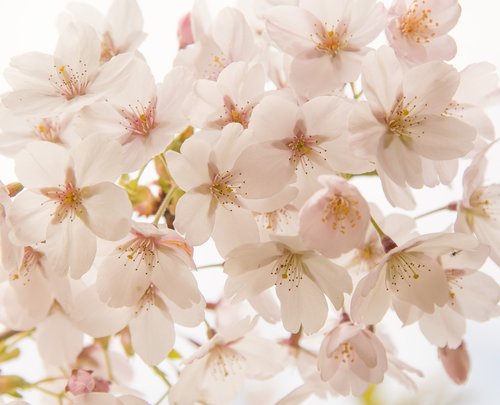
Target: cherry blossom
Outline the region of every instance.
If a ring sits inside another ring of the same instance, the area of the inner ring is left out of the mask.
[[[351,393],[357,396],[362,395],[370,384],[376,384],[381,383],[387,370],[387,355],[383,345],[373,332],[351,323],[341,323],[328,334],[322,342],[318,356],[318,367],[322,379],[329,382],[336,392],[344,396]]]
[[[412,64],[418,64],[438,60],[450,60],[455,56],[457,49],[456,44],[452,37],[446,34],[456,25],[461,13],[461,8],[457,0],[394,0],[393,4],[389,11],[390,20],[386,30],[386,34],[390,44],[394,49],[397,55]]]
[[[383,5],[373,0],[340,1],[312,0],[299,0],[299,7],[289,6],[278,6],[269,10],[265,15],[267,31],[279,48],[294,57],[291,64],[290,79],[295,87],[305,89],[300,93],[310,97],[326,94],[341,87],[344,83],[356,80],[359,75],[363,58],[369,50],[366,46],[384,29],[386,21],[386,12]]]
[[[11,231],[11,237],[23,244],[34,244],[46,240],[46,253],[56,274],[70,273],[73,278],[78,278],[88,271],[95,257],[96,245],[96,236],[109,240],[118,240],[128,232],[131,207],[125,191],[113,183],[121,172],[121,147],[116,142],[106,141],[98,136],[90,136],[69,151],[56,144],[45,142],[32,142],[16,158],[16,174],[27,189],[14,200],[9,211],[9,219],[14,226]]]
[[[352,288],[352,282],[345,269],[336,265],[325,257],[311,250],[304,249],[298,237],[288,236],[275,236],[272,241],[263,243],[243,245],[231,251],[226,257],[223,270],[229,275],[225,287],[225,295],[237,302],[251,297],[274,286],[281,305],[281,315],[284,328],[290,332],[297,333],[301,326],[306,334],[311,334],[319,330],[325,323],[328,311],[328,307],[325,294],[337,310],[342,307],[344,300],[344,293],[349,293]]]
[[[229,403],[241,389],[245,378],[267,379],[282,370],[286,356],[286,351],[274,342],[249,334],[256,324],[257,319],[246,318],[224,329],[219,330],[209,341],[196,350],[190,358],[185,361],[185,365],[180,374],[178,383],[170,390],[168,398],[172,404],[193,403],[197,401],[202,401],[210,403]]]
[[[443,116],[457,89],[460,77],[454,68],[442,62],[430,62],[413,68],[405,72],[391,49],[383,46],[379,50],[368,55],[363,66],[363,86],[368,102],[358,104],[349,118],[349,128],[352,133],[351,145],[356,155],[376,162],[377,171],[382,181],[386,195],[393,205],[408,206],[404,199],[395,195],[388,181],[399,187],[421,188],[425,185],[433,186],[438,170],[430,164],[425,165],[424,159],[435,161],[444,161],[456,159],[472,151],[476,130],[458,119],[450,116]]]
[[[323,175],[318,178],[319,182],[324,186],[321,190],[314,194],[306,201],[299,214],[300,227],[299,234],[308,247],[314,248],[331,259],[362,245],[369,223],[370,212],[368,205],[358,190],[340,177]]]
[[[99,41],[95,30],[85,24],[70,23],[61,34],[54,55],[33,52],[14,57],[11,61],[10,67],[6,72],[6,79],[12,87],[13,91],[5,95],[2,100],[6,107],[16,113],[43,115],[49,116],[63,112],[72,112],[92,103],[115,90],[119,90],[128,78],[128,66],[133,57],[129,55],[122,55],[101,66],[99,61],[100,57]]]

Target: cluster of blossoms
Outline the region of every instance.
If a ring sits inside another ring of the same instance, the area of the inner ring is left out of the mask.
[[[466,381],[469,365],[464,338],[467,320],[486,321],[499,314],[500,286],[480,269],[488,257],[500,266],[500,184],[485,184],[486,156],[495,140],[493,125],[484,110],[499,94],[494,66],[482,62],[458,71],[447,62],[455,56],[457,46],[448,32],[456,25],[461,10],[457,0],[396,0],[388,9],[377,0],[264,0],[256,3],[252,14],[226,7],[211,21],[203,1],[196,1],[192,12],[179,22],[179,50],[172,68],[158,85],[138,47],[145,37],[141,13],[135,0],[115,0],[107,17],[84,5],[70,5],[60,25],[60,38],[52,55],[33,52],[14,57],[4,76],[13,90],[3,95],[0,116],[0,153],[14,159],[17,181],[0,187],[1,321],[6,327],[0,348],[2,361],[18,356],[12,342],[31,335],[51,376],[34,383],[14,375],[0,375],[0,393],[20,396],[32,387],[49,394],[49,401],[80,405],[146,405],[140,394],[128,388],[131,376],[127,358],[136,355],[170,386],[164,397],[172,404],[227,404],[236,399],[246,379],[268,380],[290,366],[298,369],[304,383],[287,391],[280,404],[298,403],[311,395],[361,395],[388,375],[411,388],[416,386],[409,374],[423,374],[398,358],[393,344],[378,325],[391,308],[404,326],[418,322],[422,334],[437,350],[447,373],[458,384]],[[443,208],[457,213],[453,230],[417,235],[415,220],[403,214],[383,215],[370,199],[369,191],[355,186],[358,178],[368,175],[393,207],[411,210],[417,206],[412,190],[450,184],[460,175],[459,162],[462,157],[468,166],[463,175],[463,197]],[[210,303],[198,286],[192,249],[212,239],[221,257],[225,280],[222,296]],[[368,46],[385,31],[388,45],[373,49]],[[146,184],[142,176],[148,165],[155,166],[154,181]],[[279,337],[265,334],[266,324],[279,324]],[[121,341],[123,350],[109,350]]]

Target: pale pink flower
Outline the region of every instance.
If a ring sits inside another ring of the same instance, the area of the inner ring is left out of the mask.
[[[106,15],[102,15],[97,9],[89,5],[82,3],[72,3],[68,4],[67,9],[74,20],[86,23],[93,27],[99,35],[100,45],[100,59],[101,63],[105,63],[115,56],[123,53],[135,51],[147,36],[143,31],[143,16],[136,0],[114,0],[111,4]],[[62,15],[59,21],[63,26],[65,22],[66,15]]]
[[[435,185],[439,172],[435,166],[426,163],[425,158],[434,161],[446,161],[456,159],[465,155],[472,149],[476,132],[473,128],[457,118],[444,115],[451,102],[459,84],[460,77],[454,68],[442,62],[430,62],[410,69],[404,72],[393,51],[387,47],[383,47],[367,56],[363,68],[363,88],[368,102],[358,104],[349,118],[349,128],[352,134],[351,145],[355,154],[366,159],[374,161],[386,195],[393,205],[409,206],[407,199],[394,194],[393,188],[421,188],[425,185]]]
[[[259,379],[268,379],[283,369],[287,354],[285,349],[274,342],[260,337],[250,335],[249,333],[255,326],[257,318],[252,321],[249,317],[220,330],[206,343],[196,350],[190,358],[185,361],[185,366],[180,373],[178,382],[170,389],[168,396],[170,403],[179,405],[200,402],[223,404],[227,404],[231,402],[242,388],[246,378]]]
[[[327,257],[334,258],[355,248],[361,247],[370,221],[370,208],[356,187],[350,184],[342,177],[323,175],[317,179],[324,186],[321,190],[312,195],[303,206],[299,214],[299,235],[307,247],[317,250]]]
[[[69,392],[74,395],[79,395],[87,393],[93,392],[96,385],[94,378],[92,376],[92,371],[80,369],[75,370],[73,369],[65,390]]]
[[[484,322],[497,315],[499,310],[498,303],[500,299],[500,286],[493,278],[484,273],[477,271],[487,258],[489,249],[484,245],[479,245],[476,250],[464,251],[453,251],[448,255],[442,256],[440,260],[446,276],[449,298],[447,303],[441,307],[436,307],[433,313],[426,313],[412,305],[393,299],[394,309],[405,325],[417,321],[423,334],[434,346],[456,349],[461,343],[466,331],[466,319]]]
[[[195,267],[192,257],[192,247],[179,235],[174,231],[163,226],[159,228],[152,224],[133,222],[130,235],[120,242],[113,252],[102,261],[98,267],[96,286],[100,299],[112,307],[133,306],[141,299],[152,283],[172,301],[182,308],[187,308],[200,301],[201,297],[194,277],[191,272]]]
[[[165,76],[163,83],[156,85],[150,67],[141,59],[134,59],[130,64],[129,68],[132,79],[121,91],[109,96],[104,100],[85,107],[79,114],[76,125],[76,129],[82,138],[95,133],[118,141],[123,147],[123,172],[130,172],[139,169],[154,156],[162,153],[177,133],[181,132],[188,125],[188,120],[183,108],[186,97],[191,91],[193,79],[187,70],[179,67],[172,70]]]
[[[227,7],[221,10],[211,25],[207,27],[205,22],[198,23],[198,20],[206,20],[209,15],[199,15],[201,6],[197,4],[196,13],[194,8],[191,20],[194,38],[194,45],[180,50],[174,62],[174,66],[184,66],[193,70],[196,77],[212,80],[216,80],[221,71],[231,63],[241,61],[250,62],[255,58],[257,51],[253,34],[244,16],[239,10]]]
[[[317,97],[300,106],[284,97],[268,96],[257,105],[252,114],[252,119],[249,127],[254,133],[256,139],[265,143],[263,147],[276,166],[287,173],[291,183],[297,177],[297,183],[300,193],[296,203],[299,205],[320,187],[315,179],[321,174],[329,174],[333,171],[351,173],[361,173],[373,170],[373,166],[364,159],[359,159],[348,149],[346,118],[352,109],[352,105],[339,97],[331,96],[325,96]]]
[[[203,243],[213,236],[217,247],[222,254],[239,244],[257,241],[259,237],[256,223],[251,211],[245,209],[251,199],[259,199],[269,197],[283,189],[287,185],[289,177],[284,169],[274,163],[270,150],[255,142],[250,132],[236,122],[225,126],[220,133],[200,132],[183,143],[180,153],[170,151],[166,153],[167,164],[174,181],[186,192],[177,203],[174,226],[180,233],[185,235],[187,241],[195,246]],[[265,209],[265,204],[261,204],[261,208]]]
[[[493,143],[478,152],[465,172],[463,176],[463,199],[459,204],[457,209],[458,213],[454,229],[458,232],[474,233],[481,242],[490,246],[490,257],[498,264],[500,264],[500,184],[483,185],[487,161],[486,155]]]
[[[392,241],[385,244],[387,253],[374,270],[360,280],[353,294],[351,302],[351,316],[357,322],[368,324],[375,324],[379,322],[388,310],[393,299],[397,299],[426,313],[431,314],[435,311],[435,306],[442,307],[449,302],[449,287],[444,268],[439,259],[444,255],[459,251],[474,251],[479,245],[476,239],[469,235],[456,233],[435,233],[417,237],[398,247]]]
[[[299,7],[289,6],[277,6],[265,13],[266,27],[271,38],[281,50],[293,57],[290,74],[291,83],[307,98],[328,94],[337,89],[347,82],[355,81],[359,75],[363,58],[369,50],[366,46],[382,31],[386,23],[386,11],[382,3],[371,0],[340,0],[336,1],[320,0],[299,0]]]
[[[264,95],[265,75],[264,69],[261,64],[250,65],[244,62],[233,62],[223,70],[215,81],[204,79],[198,80],[194,85],[190,111],[190,120],[194,126],[204,129],[220,129],[229,123],[236,122],[247,128],[252,114],[252,110]]]
[[[118,143],[105,140],[98,136],[89,136],[69,151],[61,146],[48,142],[32,142],[16,156],[16,175],[27,189],[16,197],[9,211],[9,219],[12,225],[11,236],[21,244],[31,245],[46,240],[45,252],[56,274],[65,274],[69,268],[72,278],[78,278],[88,271],[95,257],[96,245],[96,236],[109,240],[117,240],[124,236],[130,227],[129,220],[132,209],[125,190],[112,183],[121,173],[121,148]]]
[[[229,275],[225,287],[225,296],[234,300],[238,301],[252,297],[274,286],[281,305],[281,315],[284,327],[288,332],[297,333],[301,326],[306,334],[311,334],[319,330],[325,323],[328,312],[328,307],[325,294],[337,309],[341,308],[344,302],[344,293],[350,293],[352,286],[352,282],[345,269],[336,265],[330,260],[314,251],[305,249],[298,237],[274,236],[272,241],[261,243],[243,245],[231,251],[226,257],[223,270]]]
[[[374,333],[360,326],[347,322],[340,324],[335,328],[323,339],[318,356],[318,367],[322,379],[329,382],[335,391],[345,396],[351,393],[356,396],[361,396],[367,389],[370,384],[378,384],[382,382],[388,366],[386,350],[381,342]]]
[[[452,37],[446,34],[456,25],[461,13],[461,8],[457,0],[395,0],[389,11],[390,20],[386,30],[388,40],[398,56],[412,64],[418,64],[438,60],[450,60],[455,56],[457,49],[456,44]]]
[[[463,385],[467,380],[470,368],[470,361],[468,352],[464,341],[455,349],[451,349],[447,347],[442,348],[438,348],[438,356],[442,363],[445,370],[450,378],[458,385]]]
[[[2,131],[0,135],[0,153],[10,157],[14,157],[19,152],[29,143],[35,141],[45,141],[59,144],[69,149],[80,141],[81,138],[75,133],[73,118],[71,114],[64,114],[52,117],[35,117],[12,114],[9,110],[0,106],[0,110],[1,120],[0,127]]]
[[[69,23],[61,34],[53,56],[35,52],[25,54],[12,58],[10,66],[5,73],[6,79],[14,90],[5,95],[2,100],[6,107],[16,113],[31,114],[49,116],[63,112],[73,112],[102,98],[106,95],[121,89],[127,82],[129,78],[128,67],[133,55],[122,55],[101,66],[99,60],[100,56],[99,41],[95,30],[86,24]]]

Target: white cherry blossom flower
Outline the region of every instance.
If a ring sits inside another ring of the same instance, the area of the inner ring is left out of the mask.
[[[370,211],[368,205],[356,187],[350,184],[345,180],[337,176],[322,175],[318,179],[323,186],[321,190],[312,195],[303,206],[299,214],[299,236],[309,248],[317,250],[327,257],[334,258],[355,248],[360,247],[364,239],[370,220]]]
[[[494,144],[492,143],[478,152],[465,172],[463,176],[463,199],[458,205],[457,209],[458,213],[455,225],[455,231],[459,232],[474,233],[481,242],[491,247],[490,256],[495,263],[500,264],[500,246],[498,242],[500,239],[500,184],[483,185],[486,167],[486,154]]]
[[[249,333],[255,326],[257,318],[252,321],[249,317],[220,330],[206,343],[196,350],[190,358],[185,361],[185,365],[180,374],[178,382],[170,389],[168,396],[170,403],[180,405],[200,401],[208,403],[226,404],[230,403],[241,389],[246,378],[261,379],[268,379],[282,370],[286,359],[286,350],[274,342],[260,337],[250,335]]]
[[[398,56],[412,64],[418,64],[438,60],[450,60],[455,56],[457,49],[454,39],[446,34],[456,25],[461,13],[461,8],[457,0],[394,0],[393,4],[389,10],[390,21],[386,29],[386,34],[389,42]]]
[[[115,56],[123,53],[135,51],[147,36],[143,31],[143,16],[136,0],[115,0],[111,4],[105,17],[98,10],[91,6],[83,3],[71,3],[67,5],[67,9],[73,18],[77,21],[86,23],[93,27],[99,35],[100,43],[100,59],[101,63],[105,63]],[[64,25],[67,16],[63,15],[59,20],[60,24]]]
[[[391,49],[387,47],[383,47],[367,56],[363,69],[363,87],[368,103],[359,103],[349,118],[349,128],[352,133],[351,145],[355,154],[375,162],[387,197],[393,205],[409,205],[395,195],[387,181],[402,189],[407,185],[413,188],[421,188],[425,185],[435,185],[435,179],[438,175],[436,167],[425,163],[425,158],[434,161],[446,161],[456,159],[465,155],[472,149],[476,132],[473,128],[457,118],[445,115],[446,109],[451,102],[459,84],[460,76],[454,68],[442,62],[431,62],[417,66],[405,72]]]
[[[337,309],[341,308],[344,302],[344,293],[350,293],[352,286],[351,280],[345,269],[339,266],[312,250],[305,249],[298,237],[274,236],[273,241],[261,243],[243,245],[231,251],[226,257],[223,270],[229,275],[225,287],[225,296],[236,301],[247,299],[275,286],[277,295],[281,305],[281,315],[284,327],[290,332],[297,333],[301,326],[306,334],[311,334],[319,330],[325,323],[328,311],[328,307],[325,294]]]
[[[115,94],[109,96],[104,100],[85,107],[79,114],[76,129],[82,138],[95,133],[118,141],[123,146],[124,172],[130,172],[139,169],[153,157],[164,151],[175,135],[183,130],[188,125],[188,120],[184,110],[184,102],[191,90],[193,79],[187,70],[179,67],[172,70],[166,75],[162,84],[156,85],[151,71],[148,65],[141,59],[135,59],[129,66],[130,74],[132,78],[131,83]]]
[[[5,73],[7,81],[14,90],[5,95],[2,100],[6,107],[16,113],[50,116],[63,112],[67,113],[77,111],[81,108],[92,103],[108,94],[121,89],[128,79],[128,66],[133,57],[132,55],[122,55],[101,66],[99,61],[100,55],[99,42],[96,32],[89,25],[70,23],[61,34],[54,55],[33,52],[14,57],[11,61],[10,67]]]
[[[394,298],[417,308],[427,314],[431,314],[435,311],[435,307],[442,307],[449,302],[449,287],[445,270],[439,259],[444,255],[457,251],[473,251],[478,248],[479,242],[469,235],[456,233],[435,233],[417,237],[398,247],[391,240],[392,246],[386,243],[387,252],[376,268],[360,280],[353,294],[351,302],[351,316],[357,322],[368,324],[375,324],[379,322],[388,310]]]
[[[267,30],[271,38],[281,50],[293,57],[291,65],[290,80],[300,93],[308,98],[328,94],[337,89],[347,82],[355,81],[359,75],[363,58],[369,50],[366,46],[384,29],[386,21],[386,12],[382,3],[371,0],[340,0],[336,1],[320,0],[299,0],[299,7],[291,6],[278,6],[270,9],[265,15]]]
[[[367,389],[370,384],[378,384],[382,382],[388,366],[386,350],[382,343],[373,332],[360,326],[345,321],[336,327],[323,339],[318,356],[318,367],[322,380],[328,381],[335,391],[345,396],[351,393],[356,396],[361,396]]]
[[[118,240],[128,232],[131,206],[125,191],[113,183],[121,172],[121,148],[118,143],[104,140],[98,136],[89,136],[69,151],[58,145],[48,142],[32,142],[16,158],[16,173],[26,190],[16,197],[9,211],[9,217],[12,227],[10,235],[18,244],[31,245],[46,240],[45,252],[54,271],[58,274],[70,273],[73,278],[78,278],[88,271],[95,257],[96,245],[96,236],[109,240]]]

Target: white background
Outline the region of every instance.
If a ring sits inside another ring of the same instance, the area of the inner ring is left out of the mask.
[[[400,323],[389,320],[388,324],[395,332],[394,338],[403,359],[426,373],[426,378],[420,382],[422,393],[418,398],[389,384],[384,404],[469,404],[492,405],[500,403],[500,323],[498,319],[485,324],[469,323],[467,339],[472,360],[471,379],[465,387],[454,387],[446,378],[437,361],[435,350],[418,333],[415,327],[399,328]],[[7,66],[11,56],[33,50],[51,53],[57,40],[55,21],[58,14],[69,1],[65,0],[0,0],[0,71]],[[500,67],[500,24],[498,18],[500,14],[500,3],[492,1],[462,0],[462,17],[452,33],[458,44],[459,52],[453,63],[460,70],[471,62],[488,61]],[[192,1],[171,0],[165,1],[139,0],[145,21],[144,30],[148,35],[140,49],[146,57],[157,79],[161,80],[170,67],[177,48],[175,33],[178,19],[190,9]],[[460,186],[458,182],[453,189],[441,188],[419,193],[419,213],[438,207],[451,200],[460,198]],[[147,394],[148,400],[156,400],[164,390],[152,373],[150,378],[139,378],[136,386]],[[453,219],[453,215],[437,215],[423,221],[421,230],[429,232],[444,229]],[[270,403],[299,383],[295,376],[279,384],[263,403]],[[11,161],[0,158],[0,179],[5,183],[15,180]],[[493,163],[489,170],[490,181],[500,182],[499,148],[490,153]],[[363,194],[370,200],[381,201],[381,194],[374,182],[361,183]],[[199,264],[213,263],[217,259],[210,256],[211,249],[198,249],[197,260]],[[23,363],[15,367],[30,375],[37,366],[29,354]],[[85,2],[103,11],[107,9],[109,1],[89,0]],[[232,2],[225,0],[207,0],[214,11]],[[499,108],[491,108],[491,113],[498,131],[500,127]],[[9,91],[5,81],[0,77],[0,92]],[[496,276],[500,270],[490,263],[488,271]],[[6,363],[2,367],[4,373],[14,372]],[[385,211],[390,212],[388,205],[383,204]],[[340,399],[334,403],[345,403]],[[240,403],[251,403],[250,399]]]

